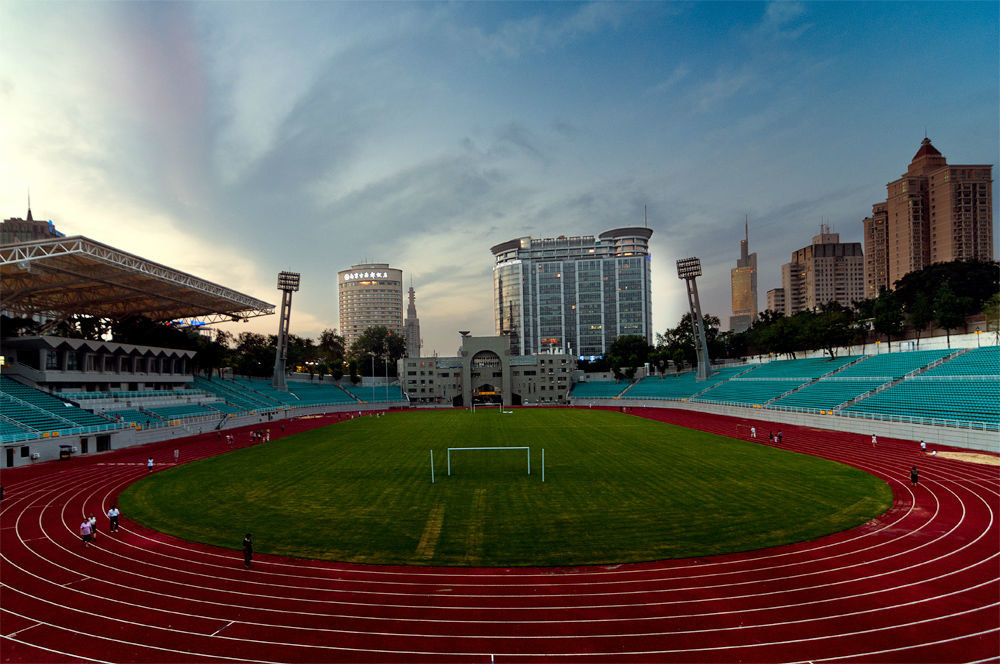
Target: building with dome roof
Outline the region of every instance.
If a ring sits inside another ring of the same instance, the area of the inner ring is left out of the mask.
[[[872,215],[864,220],[866,297],[876,297],[881,287],[890,288],[906,274],[922,269],[930,264],[960,260],[993,260],[992,165],[949,165],[943,155],[931,143],[930,138],[924,138],[905,173],[898,179],[887,184],[887,200],[873,205]]]

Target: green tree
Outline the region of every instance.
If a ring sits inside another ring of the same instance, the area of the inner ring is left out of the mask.
[[[825,349],[832,360],[835,356],[837,348],[849,345],[854,337],[853,324],[854,317],[852,312],[834,300],[820,306],[820,312],[808,319],[807,326],[808,337],[814,340],[817,347]]]
[[[947,284],[957,298],[969,298],[965,303],[968,315],[980,311],[984,305],[1000,288],[1000,263],[991,261],[954,261],[945,263],[936,263],[906,275],[895,283],[898,300],[905,307],[911,306],[920,294],[936,293],[941,284]]]
[[[892,291],[882,288],[873,306],[873,328],[876,333],[885,335],[889,344],[889,349],[891,353],[891,341],[893,336],[897,336],[902,333],[904,322],[903,313],[899,302]]]
[[[616,376],[624,376],[630,380],[634,377],[636,370],[646,362],[652,349],[645,337],[638,335],[622,335],[614,340],[608,350],[607,355],[610,365]]]
[[[336,329],[324,329],[320,334],[318,346],[320,357],[324,358],[328,364],[332,367],[342,366],[345,356],[345,341],[343,336],[339,334]]]
[[[237,336],[235,352],[236,359],[235,366],[237,373],[248,376],[259,377],[267,377],[273,374],[276,339],[275,335],[266,336],[261,334],[249,332],[242,332]]]
[[[352,345],[349,354],[351,358],[365,375],[381,375],[396,376],[396,362],[406,353],[406,344],[402,335],[392,333],[385,326],[374,326],[366,329]]]
[[[986,317],[986,323],[987,333],[990,329],[991,324],[997,325],[997,330],[1000,331],[1000,293],[994,293],[984,306],[984,313]]]
[[[934,304],[931,298],[926,295],[926,293],[920,292],[915,295],[911,303],[907,308],[907,312],[909,324],[916,332],[918,349],[922,332],[924,331],[934,322],[935,316]]]
[[[937,322],[940,327],[946,330],[948,348],[950,348],[950,331],[964,324],[969,310],[972,306],[972,298],[956,296],[947,282],[941,284],[937,291],[934,302],[934,306],[937,316]]]

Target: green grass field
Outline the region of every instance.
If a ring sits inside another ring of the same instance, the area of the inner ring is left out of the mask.
[[[190,540],[238,549],[244,532],[254,532],[256,551],[304,557],[368,563],[495,566],[612,563],[719,554],[806,540],[856,526],[887,510],[893,497],[887,484],[863,472],[834,462],[607,411],[520,409],[510,416],[485,408],[474,414],[464,411],[398,413],[358,419],[218,456],[152,475],[129,487],[119,499],[124,513],[146,526]],[[531,445],[532,475],[527,475],[524,451],[460,452],[452,454],[452,477],[446,474],[446,447]],[[434,450],[436,483],[430,483],[429,451]],[[545,449],[545,483],[541,481],[541,450]]]

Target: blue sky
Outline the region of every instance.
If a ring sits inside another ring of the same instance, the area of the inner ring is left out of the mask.
[[[81,234],[277,303],[274,275],[285,268],[303,273],[291,320],[292,333],[316,337],[323,328],[338,327],[336,272],[367,259],[398,266],[415,285],[425,353],[454,354],[458,329],[493,334],[490,245],[517,237],[587,234],[642,222],[644,204],[653,233],[653,330],[674,326],[687,305],[674,265],[677,257],[701,256],[706,274],[699,282],[704,310],[729,321],[729,271],[736,263],[745,215],[749,214],[751,249],[759,253],[760,309],[767,289],[780,285],[780,266],[827,223],[846,241],[862,240],[862,220],[909,163],[925,133],[952,163],[999,164],[998,3],[707,3],[179,3],[5,3],[0,6],[0,215],[23,216],[29,187],[34,217],[51,219],[66,234]],[[276,316],[235,328],[274,333]]]

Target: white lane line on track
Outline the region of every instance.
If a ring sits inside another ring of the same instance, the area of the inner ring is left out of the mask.
[[[89,580],[93,577],[84,576],[83,577],[70,581],[60,584],[63,587],[67,587],[73,584]]]
[[[961,639],[967,639],[995,633],[1000,634],[1000,628],[997,628],[968,634],[964,634],[947,639],[919,644],[859,653],[829,658],[820,658],[812,661],[835,661],[889,653],[898,652],[931,646],[946,644]],[[996,658],[991,658],[984,660],[979,660],[968,663],[970,664],[977,664],[981,662],[997,662]]]
[[[98,662],[104,664],[111,664],[110,660],[99,660],[90,658],[73,653],[57,650],[13,638],[9,635],[5,636],[0,635],[0,640],[7,640],[35,649],[63,656],[73,661],[79,661]]]
[[[173,649],[123,640],[119,637],[107,637],[91,633],[86,638],[110,642],[114,645],[123,645],[171,653],[207,658],[211,661],[220,661],[225,660],[239,662],[246,662],[254,664],[282,664],[266,660],[255,660],[242,657],[230,657],[222,655],[212,655],[183,650]],[[66,656],[74,661],[84,660],[92,662],[103,662],[111,664],[110,660],[97,660],[73,653],[65,652],[19,640],[13,640],[26,646]],[[42,625],[58,630],[69,632],[74,638],[79,636],[76,630],[72,628],[48,622],[40,621]],[[4,608],[5,613],[27,619],[27,617]],[[167,658],[162,661],[172,661]],[[0,635],[0,639],[6,638]]]
[[[3,636],[7,638],[13,639],[15,636],[42,624],[42,623],[35,621],[33,624],[11,633]]]
[[[950,614],[939,615],[906,623],[897,623],[889,626],[776,641],[729,644],[718,646],[707,646],[696,648],[638,650],[634,651],[620,650],[605,652],[592,651],[568,653],[537,652],[531,653],[517,652],[499,653],[509,657],[578,657],[673,654],[790,645],[804,642],[853,637],[885,631],[928,624],[943,620],[956,618],[980,611],[1000,607],[1000,601]],[[239,638],[222,635],[217,638],[242,643],[251,643],[259,645],[304,648],[312,650],[326,650],[355,652],[430,655],[437,656],[452,655],[465,656],[480,655],[480,651],[460,651],[453,649],[445,651],[417,650],[391,650],[379,648],[360,648],[321,644],[286,642],[254,638]],[[521,635],[500,635],[482,636],[445,634],[423,635],[403,635],[417,638],[453,640],[468,639],[505,641],[529,638],[549,640],[592,638],[621,639],[623,635],[615,633],[606,635],[582,637],[578,635],[548,635],[532,637]],[[137,627],[165,631],[175,634],[197,637],[205,637],[204,633],[141,623],[105,615],[104,619]],[[354,630],[334,630],[340,632],[365,636],[402,636],[389,632],[365,632]],[[666,636],[672,633],[650,633],[637,636]],[[67,610],[79,613],[90,613],[70,607],[62,607]],[[908,648],[918,647],[922,644],[910,644]],[[45,603],[56,604],[50,601],[42,599]],[[852,657],[844,654],[840,659]],[[189,651],[175,651],[195,654]],[[51,626],[67,629],[56,625]]]
[[[960,502],[965,502],[960,499],[959,498]],[[982,499],[982,497],[978,497],[980,498],[981,501]],[[755,570],[750,570],[751,572]],[[194,601],[198,601],[196,600],[191,600]],[[656,579],[652,580],[655,581],[655,580]],[[647,582],[649,582],[648,579]]]
[[[215,636],[217,635],[225,629],[232,625],[237,621],[233,620],[227,623],[214,632],[211,636]]]

